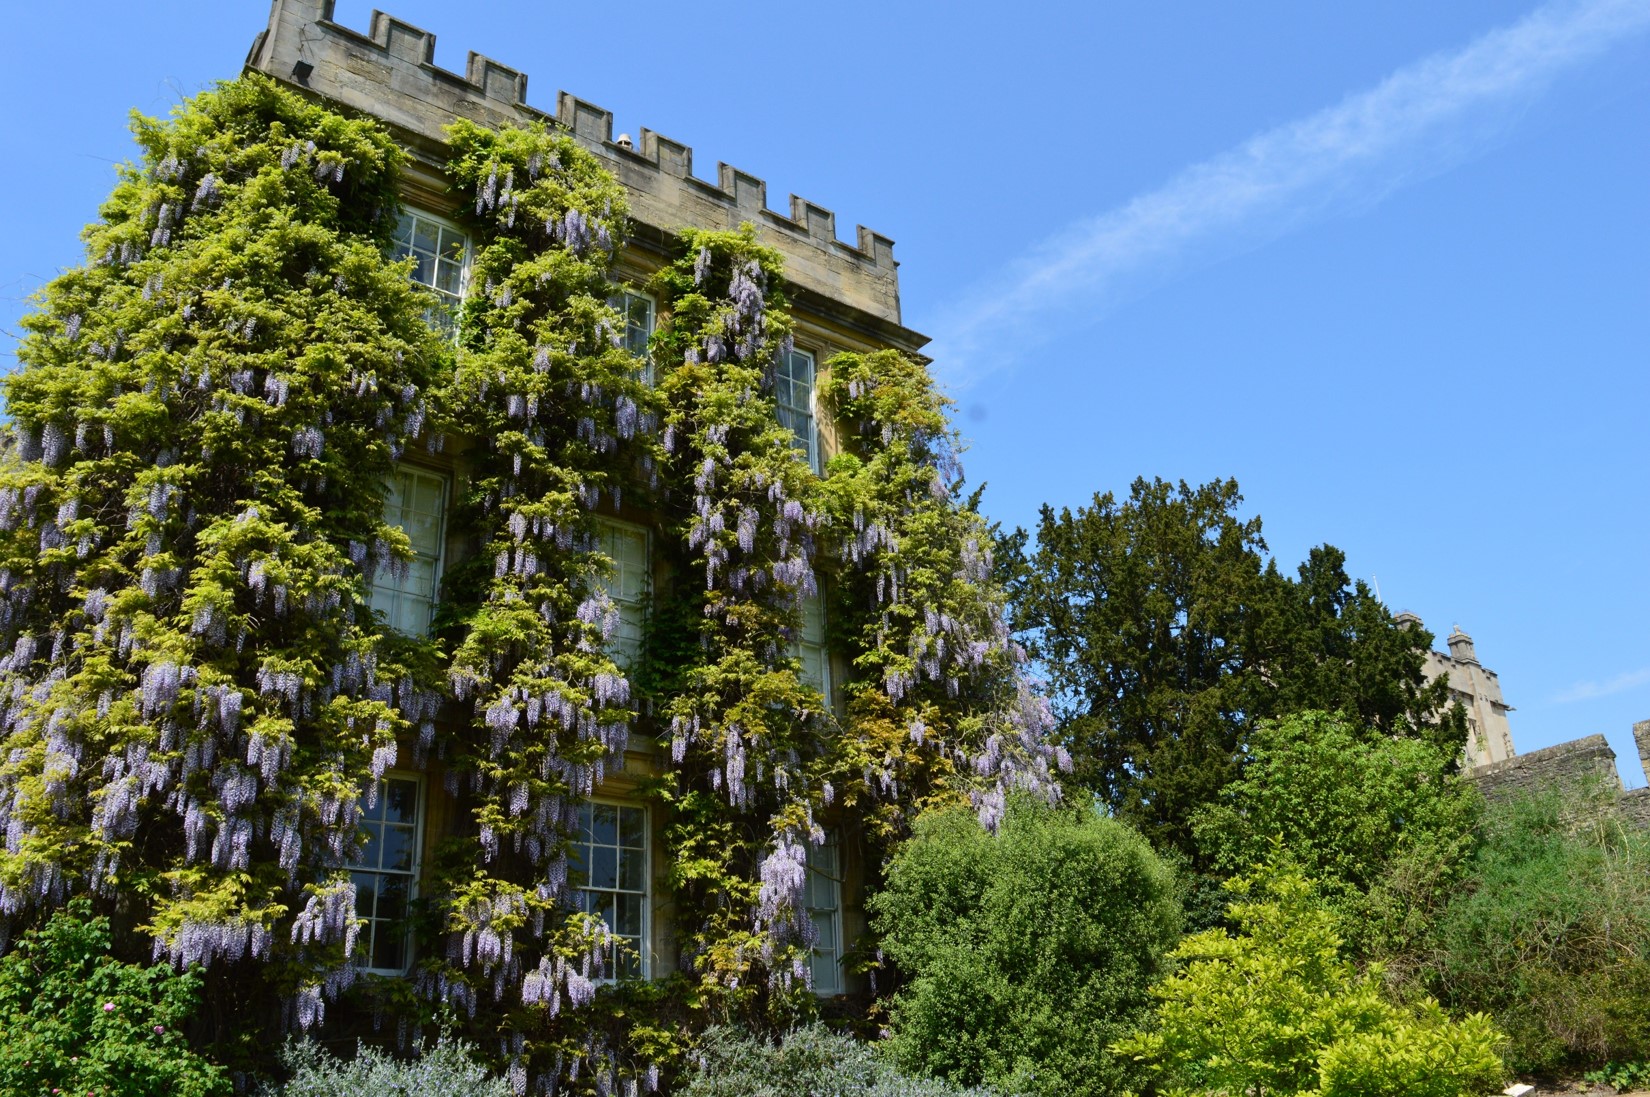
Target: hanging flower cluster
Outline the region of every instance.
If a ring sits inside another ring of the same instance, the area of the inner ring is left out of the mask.
[[[1007,795],[1018,791],[1052,801],[1059,796],[1058,774],[1071,768],[1065,749],[1049,743],[1053,717],[1026,673],[1024,653],[1007,634],[1003,591],[992,581],[991,534],[970,500],[961,496],[962,474],[946,402],[923,367],[893,350],[864,355],[844,354],[832,358],[820,398],[849,433],[826,487],[845,562],[835,602],[859,676],[849,687],[851,736],[864,785],[883,792],[885,809],[876,813],[891,834],[900,834],[932,789],[965,794],[988,829],[1001,819]],[[912,785],[922,796],[899,796],[901,785]]]
[[[89,262],[48,285],[5,388],[17,448],[0,475],[0,916],[29,915],[78,893],[145,897],[155,956],[186,964],[256,959],[277,964],[300,1012],[311,1011],[323,984],[344,985],[357,921],[345,864],[357,850],[357,807],[363,780],[396,763],[399,739],[430,739],[438,696],[412,674],[406,652],[382,642],[363,601],[374,571],[405,560],[406,536],[382,522],[383,480],[425,416],[424,391],[446,352],[421,321],[422,299],[384,254],[402,154],[377,126],[340,118],[252,77],[195,98],[169,122],[137,121],[143,164],[125,171],[99,222],[87,230]]]
[[[576,911],[578,895],[570,886],[569,848],[578,831],[579,808],[622,763],[636,712],[631,681],[612,653],[617,610],[607,592],[611,564],[596,540],[595,510],[620,507],[626,485],[642,482],[657,458],[655,394],[645,382],[645,365],[624,348],[609,272],[616,241],[624,235],[624,189],[571,139],[539,129],[491,131],[464,123],[451,127],[451,174],[460,193],[473,195],[474,221],[481,229],[470,269],[473,290],[461,322],[457,368],[439,394],[451,431],[474,442],[463,458],[469,475],[452,517],[482,547],[449,573],[445,627],[454,641],[448,677],[452,694],[473,713],[446,743],[450,785],[469,817],[476,851],[436,881],[448,948],[422,962],[418,982],[427,995],[471,1013],[487,1002],[539,1011],[502,1047],[515,1076],[557,1075],[615,1070],[613,1057],[560,1015],[590,1003],[598,981],[617,971],[619,942],[602,922]]]

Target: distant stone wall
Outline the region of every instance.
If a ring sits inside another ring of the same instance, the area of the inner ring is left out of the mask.
[[[1602,734],[1595,734],[1471,769],[1465,774],[1491,802],[1547,789],[1573,787],[1591,781],[1601,780],[1619,789],[1621,784],[1615,753]],[[1621,804],[1626,817],[1650,827],[1650,787],[1623,792]],[[1650,776],[1650,720],[1634,724],[1635,741],[1647,772]]]

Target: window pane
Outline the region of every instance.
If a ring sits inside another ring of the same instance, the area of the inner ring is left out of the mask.
[[[617,850],[612,847],[596,845],[591,847],[590,858],[590,870],[589,887],[596,889],[614,889],[617,885]]]
[[[375,913],[376,899],[377,876],[369,873],[355,872],[350,875],[356,888],[356,906],[358,916],[371,918]]]
[[[416,821],[418,783],[410,780],[389,778],[383,782],[383,792],[378,798],[386,818],[392,822],[411,824]]]
[[[648,906],[647,845],[648,838],[646,809],[638,806],[595,803],[580,806],[584,824],[573,862],[583,861],[589,872],[576,872],[570,867],[569,882],[578,889],[575,907],[602,919],[631,955],[622,957],[615,970],[604,972],[604,977],[628,977],[644,975],[643,954]]]
[[[413,828],[401,826],[386,826],[383,835],[383,855],[380,868],[391,871],[410,872],[413,866],[415,839]]]
[[[807,849],[806,899],[809,917],[818,932],[810,965],[810,972],[815,993],[836,994],[842,992],[840,913],[841,900],[838,850],[834,841],[827,841],[824,845]]]
[[[626,849],[619,851],[620,872],[617,887],[621,890],[631,892],[642,892],[645,887],[645,854],[640,851]]]
[[[590,840],[595,844],[613,846],[617,841],[617,806],[604,804],[591,804]]]
[[[413,222],[412,243],[415,248],[434,253],[438,248],[438,229],[436,225],[428,220],[411,215],[403,215],[410,216]]]
[[[609,652],[621,666],[632,666],[640,654],[648,610],[650,584],[649,539],[645,530],[606,520],[597,520],[597,544],[612,565],[611,575],[605,579],[606,592],[618,610],[618,627],[609,642]]]
[[[400,972],[406,969],[406,943],[404,935],[396,932],[392,926],[382,924],[375,927],[372,952],[372,967],[380,970]]]
[[[359,859],[351,864],[357,915],[365,921],[357,945],[356,959],[372,970],[399,974],[405,971],[409,954],[407,915],[416,887],[416,853],[422,807],[418,780],[404,777],[387,777],[363,792],[360,801],[363,820],[361,828],[367,836]]]
[[[405,918],[410,881],[408,877],[384,876],[382,880],[378,898],[376,917],[398,921]]]
[[[646,845],[645,822],[645,812],[643,808],[623,807],[620,809],[621,845],[641,850]]]

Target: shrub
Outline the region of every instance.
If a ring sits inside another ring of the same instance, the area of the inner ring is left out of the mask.
[[[120,962],[109,954],[111,942],[108,918],[92,916],[89,902],[79,899],[54,915],[44,927],[26,933],[0,961],[0,1092],[11,1094],[55,1093],[95,1094],[99,1097],[145,1097],[163,1093],[175,1097],[207,1097],[230,1092],[223,1070],[190,1050],[181,1029],[197,1009],[201,978],[198,968],[179,973],[167,965],[144,966]]]
[[[361,1044],[354,1059],[342,1061],[313,1041],[292,1041],[283,1049],[282,1064],[291,1074],[284,1087],[264,1086],[261,1097],[368,1097],[372,1095],[406,1094],[421,1097],[512,1097],[512,1089],[506,1080],[489,1076],[485,1068],[474,1061],[471,1045],[442,1038],[416,1058],[403,1061],[369,1045]]]
[[[1136,831],[1090,812],[1054,809],[1024,801],[1012,804],[997,835],[989,834],[967,813],[954,811],[925,815],[891,864],[887,885],[871,902],[885,951],[911,979],[893,1001],[891,1052],[901,1067],[967,1084],[988,1084],[1046,1094],[1109,1094],[1121,1088],[1130,1075],[1127,1063],[1111,1054],[1105,1045],[1131,1028],[1148,1004],[1146,989],[1180,931],[1180,908],[1174,876]]]
[[[1397,739],[1371,731],[1340,715],[1308,711],[1260,727],[1252,742],[1252,760],[1241,777],[1223,792],[1219,803],[1201,813],[1194,824],[1200,848],[1223,878],[1245,873],[1267,859],[1279,838],[1333,908],[1342,913],[1355,953],[1398,962],[1406,975],[1436,913],[1464,870],[1483,802],[1477,791],[1451,772],[1458,753],[1416,739]]]
[[[947,1082],[904,1076],[874,1048],[815,1024],[792,1031],[776,1044],[734,1029],[721,1027],[707,1031],[694,1070],[677,1091],[680,1097],[990,1097],[989,1090],[961,1089]]]
[[[1458,1023],[1449,1020],[1434,1000],[1401,1007],[1381,997],[1378,965],[1363,975],[1341,955],[1336,915],[1319,900],[1299,868],[1280,859],[1227,885],[1239,898],[1227,910],[1239,933],[1211,930],[1188,937],[1172,954],[1182,967],[1152,992],[1161,1001],[1153,1026],[1118,1042],[1113,1049],[1151,1066],[1174,1093],[1187,1091],[1332,1097],[1448,1097],[1494,1091],[1504,1071],[1494,1049],[1499,1038],[1487,1016],[1474,1015]]]
[[[1510,1037],[1509,1062],[1519,1072],[1578,1072],[1612,1060],[1623,1062],[1650,1059],[1650,834],[1623,818],[1613,789],[1553,791],[1499,803],[1485,821],[1483,841],[1472,863],[1466,889],[1442,914],[1437,935],[1439,956],[1432,973],[1436,991],[1452,1007],[1489,1011]]]

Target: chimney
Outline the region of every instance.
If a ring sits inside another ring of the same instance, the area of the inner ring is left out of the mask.
[[[1462,631],[1457,624],[1447,638],[1447,642],[1452,660],[1465,663],[1477,663],[1473,642],[1470,636]]]

